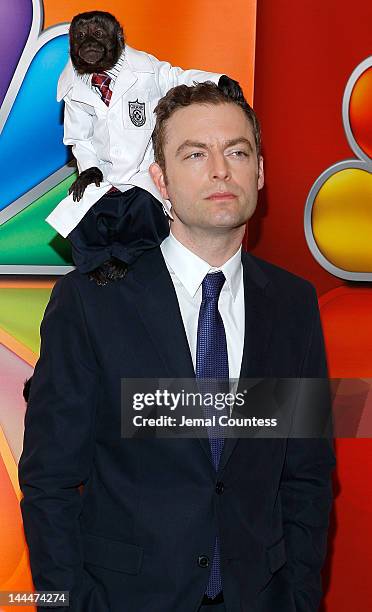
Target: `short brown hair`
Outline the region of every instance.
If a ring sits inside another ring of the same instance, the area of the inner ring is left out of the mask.
[[[216,105],[229,103],[238,105],[245,113],[251,125],[253,132],[256,146],[257,156],[259,156],[261,147],[261,134],[259,121],[254,111],[243,96],[238,100],[228,96],[213,82],[207,81],[208,82],[197,83],[193,86],[180,85],[169,90],[165,96],[160,99],[154,111],[156,114],[156,122],[152,137],[155,160],[165,172],[165,166],[164,147],[165,141],[166,123],[173,114],[180,108],[189,106],[192,104],[207,104]]]

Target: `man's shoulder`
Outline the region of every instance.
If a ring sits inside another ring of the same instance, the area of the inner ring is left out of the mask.
[[[261,287],[266,289],[269,294],[280,299],[310,300],[316,299],[316,292],[314,287],[311,282],[283,268],[272,263],[257,257],[249,253],[243,252],[242,257],[243,266],[248,272]]]
[[[55,284],[52,293],[51,298],[57,298],[61,305],[71,306],[73,303],[78,304],[85,311],[89,310],[93,313],[98,310],[106,310],[119,302],[123,308],[127,300],[131,298],[133,290],[131,278],[132,274],[128,274],[121,279],[109,282],[105,285],[99,285],[86,273],[82,273],[74,269],[58,279]]]
[[[98,305],[103,300],[104,303],[109,303],[111,291],[108,286],[100,286],[90,279],[88,274],[81,273],[75,269],[60,277],[56,282],[51,293],[51,301],[55,301],[58,306],[67,309],[82,308],[84,311],[90,305]],[[110,283],[113,285],[116,283]]]
[[[73,270],[60,277],[56,282],[54,286],[54,289],[59,292],[70,289],[83,289],[89,281],[88,275],[80,273],[77,269],[73,269]]]

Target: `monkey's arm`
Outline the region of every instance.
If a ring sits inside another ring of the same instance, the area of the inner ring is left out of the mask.
[[[199,82],[211,81],[218,84],[221,74],[216,73],[190,69],[191,70],[184,70],[178,67],[173,67],[170,63],[157,60],[154,56],[149,55],[150,60],[154,66],[155,72],[157,74],[160,91],[164,95],[173,87],[183,84],[190,86],[194,85],[194,81]]]
[[[94,127],[91,115],[84,110],[78,103],[74,102],[67,96],[65,97],[64,136],[63,141],[65,145],[72,145],[72,150],[73,154],[76,159],[79,172],[79,176],[75,182],[70,186],[69,193],[73,195],[74,201],[79,201],[83,195],[86,188],[89,184],[94,183],[98,186],[103,179],[103,174],[100,168],[100,163],[92,143]]]
[[[87,169],[80,173],[77,179],[73,182],[68,191],[69,194],[73,194],[73,201],[79,201],[82,197],[86,188],[89,184],[94,183],[98,188],[103,179],[103,175],[100,169],[96,167],[92,167]]]
[[[171,66],[168,62],[160,62],[152,56],[149,56],[151,60],[159,70],[159,86],[164,96],[170,88],[183,84],[191,86],[196,82],[200,82],[211,81],[217,84],[220,89],[229,97],[236,100],[244,100],[244,95],[238,82],[223,74],[214,73],[197,70],[183,70],[180,68]]]

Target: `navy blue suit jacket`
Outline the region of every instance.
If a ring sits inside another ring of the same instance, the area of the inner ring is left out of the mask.
[[[321,596],[320,573],[326,551],[328,519],[332,496],[330,475],[335,462],[332,447],[326,439],[226,439],[217,475],[214,470],[207,439],[122,439],[121,434],[121,378],[194,377],[193,365],[174,287],[159,248],[142,255],[124,279],[101,288],[75,270],[55,284],[41,327],[41,354],[35,370],[25,421],[24,449],[19,464],[19,476],[23,497],[21,505],[34,583],[37,590],[69,590],[72,612],[196,612],[205,591],[209,570],[197,563],[201,554],[212,558],[216,531],[220,535],[225,606],[228,612],[316,612]],[[315,292],[308,282],[243,252],[246,321],[241,377],[315,377],[326,375],[323,341]],[[223,495],[216,486],[216,482],[224,482]]]

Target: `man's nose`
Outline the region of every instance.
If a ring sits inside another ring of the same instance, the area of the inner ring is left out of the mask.
[[[221,152],[214,152],[210,157],[210,175],[212,179],[225,180],[229,179],[231,175],[229,164],[227,159],[225,155]]]

